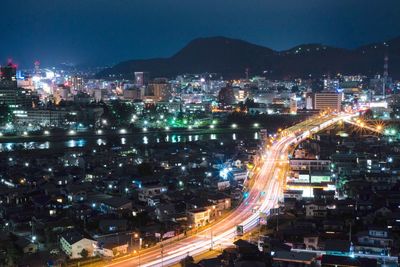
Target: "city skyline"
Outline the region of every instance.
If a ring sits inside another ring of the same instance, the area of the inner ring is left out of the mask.
[[[35,60],[40,60],[44,66],[50,66],[65,62],[95,65],[112,65],[124,60],[159,57],[169,57],[193,39],[201,37],[216,36],[225,36],[240,39],[279,50],[284,50],[304,43],[319,43],[339,47],[352,48],[369,43],[385,41],[400,35],[400,23],[396,17],[400,9],[400,2],[391,0],[380,2],[364,1],[362,6],[359,1],[347,1],[343,3],[335,1],[326,1],[322,2],[310,0],[300,5],[295,1],[280,3],[276,1],[252,1],[248,2],[230,1],[191,3],[184,3],[177,1],[147,1],[143,3],[136,1],[112,1],[114,2],[84,0],[75,5],[71,1],[54,3],[48,0],[32,1],[6,1],[2,5],[9,11],[0,18],[3,36],[9,41],[0,44],[0,59],[13,58],[21,67],[31,67]]]
[[[285,0],[206,0],[200,1],[180,0],[3,0],[0,22],[0,171],[0,266],[114,267],[213,267],[260,266],[267,267],[302,266],[398,267],[400,258],[400,63],[400,0]]]

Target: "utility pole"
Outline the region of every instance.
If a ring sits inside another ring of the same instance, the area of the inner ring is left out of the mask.
[[[277,216],[277,225],[276,229],[277,233],[279,230],[279,208],[278,211],[276,218]]]
[[[211,242],[210,246],[210,250],[213,250],[213,233],[211,228],[210,232],[211,236],[210,240]]]
[[[163,267],[163,251],[164,253],[163,248],[163,244],[161,244],[161,267]]]
[[[349,234],[349,242],[353,241],[352,240],[352,223],[350,220]]]
[[[142,246],[142,240],[144,239],[140,238],[139,237],[139,242],[138,257],[138,266],[140,267],[140,253]]]

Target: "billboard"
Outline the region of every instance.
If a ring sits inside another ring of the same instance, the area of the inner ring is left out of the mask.
[[[323,183],[330,182],[331,180],[331,179],[330,175],[311,175],[311,183]]]

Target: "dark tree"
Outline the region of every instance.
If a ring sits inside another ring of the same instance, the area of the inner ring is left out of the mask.
[[[153,168],[151,164],[146,162],[144,162],[139,165],[138,166],[138,171],[141,176],[149,176],[153,174]]]
[[[373,117],[373,113],[371,109],[368,109],[364,112],[363,116],[367,119],[372,119]]]
[[[180,265],[183,267],[190,266],[190,264],[194,263],[194,260],[192,256],[187,255],[187,256],[180,261]]]
[[[80,251],[80,255],[83,256],[81,257],[85,259],[86,258],[89,256],[89,252],[85,249],[82,249],[81,253]]]

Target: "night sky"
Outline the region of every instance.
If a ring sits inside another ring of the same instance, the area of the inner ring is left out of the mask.
[[[46,66],[66,62],[90,64],[112,64],[128,59],[170,56],[194,38],[218,35],[241,39],[280,50],[304,43],[320,43],[349,48],[368,43],[386,40],[400,35],[400,0],[138,0],[1,0],[0,31],[0,61],[4,62],[9,58],[13,58],[15,62],[25,67],[30,67],[37,58]]]

